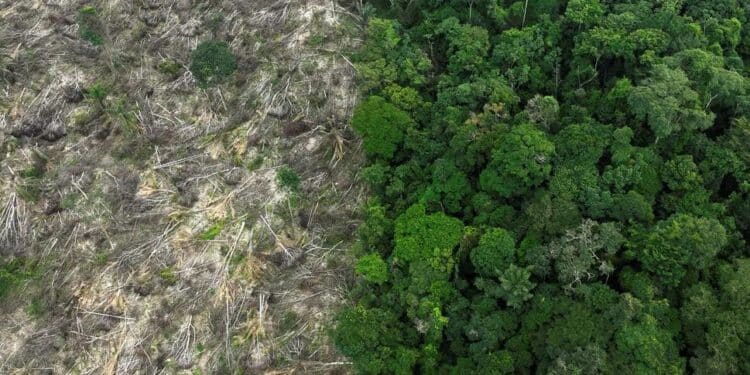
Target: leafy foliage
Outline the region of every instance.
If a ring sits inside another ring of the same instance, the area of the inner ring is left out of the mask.
[[[30,260],[22,258],[18,258],[6,263],[0,264],[0,301],[7,297],[11,292],[25,281],[33,278],[38,275],[38,265],[34,262]]]
[[[507,134],[503,135],[499,145],[492,153],[492,158],[488,166],[480,175],[480,185],[483,190],[496,193],[503,197],[511,197],[522,193],[535,186],[539,185],[547,179],[552,169],[551,161],[555,150],[554,144],[548,140],[544,134],[529,124],[523,124],[514,128]]]
[[[290,191],[294,192],[299,190],[301,183],[300,178],[296,171],[295,171],[289,167],[285,166],[280,168],[277,172],[277,181],[281,187]]]
[[[81,38],[96,46],[101,45],[105,42],[102,34],[103,27],[97,10],[94,6],[83,6],[78,12],[76,21],[78,25]]]
[[[684,276],[689,268],[700,270],[705,268],[728,242],[725,228],[716,219],[697,218],[684,214],[679,214],[657,224],[654,228],[637,239],[634,248],[638,249],[638,257],[642,262],[645,268],[659,277],[666,286],[676,286]]]
[[[376,253],[372,253],[360,258],[355,268],[356,272],[364,277],[368,281],[377,284],[382,284],[388,280],[388,272],[387,265],[383,259]]]
[[[381,18],[370,18],[363,47],[353,57],[365,96],[351,120],[372,163],[362,173],[373,194],[359,232],[364,253],[358,265],[359,283],[353,295],[358,305],[343,312],[334,331],[337,345],[361,373],[520,374],[679,374],[683,373],[738,374],[749,373],[748,244],[750,237],[750,101],[747,63],[750,59],[750,21],[744,1],[626,1],[622,0],[458,1],[373,1]]]
[[[357,107],[352,119],[352,126],[364,139],[364,147],[366,152],[373,157],[389,160],[393,157],[398,146],[403,142],[406,131],[411,125],[412,121],[409,115],[388,102],[384,98],[376,96],[371,96]]]
[[[471,252],[471,260],[478,273],[485,276],[492,276],[503,273],[511,264],[514,258],[515,252],[515,241],[511,233],[501,228],[493,228],[481,237],[479,243]]]
[[[200,43],[192,53],[192,59],[190,69],[194,77],[200,86],[204,88],[218,84],[233,74],[237,67],[236,58],[226,42],[209,40]]]

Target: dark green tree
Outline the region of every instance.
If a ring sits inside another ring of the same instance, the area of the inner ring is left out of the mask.
[[[371,96],[356,107],[352,120],[352,127],[364,138],[364,148],[368,155],[375,159],[390,160],[403,140],[407,129],[414,125],[409,115],[388,102],[384,98],[377,96]]]
[[[645,269],[657,276],[665,286],[674,287],[678,285],[689,269],[701,270],[710,265],[716,255],[728,242],[726,230],[716,219],[698,218],[683,214],[679,214],[657,223],[653,229],[647,232],[640,233],[637,238],[630,246]]]
[[[511,197],[523,193],[528,189],[539,185],[547,179],[552,169],[552,161],[555,151],[555,146],[544,133],[527,124],[522,124],[510,130],[507,134],[503,136],[498,147],[492,153],[492,158],[488,166],[480,175],[480,186],[485,191],[495,193],[503,197]]]

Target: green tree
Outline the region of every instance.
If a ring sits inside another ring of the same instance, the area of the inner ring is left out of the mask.
[[[677,345],[669,334],[658,326],[658,322],[653,316],[645,315],[641,319],[624,324],[615,335],[614,341],[617,352],[612,355],[614,367],[612,371],[637,375],[656,374],[681,374],[685,372],[685,360],[679,357]]]
[[[547,179],[552,169],[552,160],[555,150],[554,144],[548,139],[544,133],[527,124],[522,124],[510,130],[507,134],[503,136],[498,147],[492,153],[492,158],[488,166],[480,175],[480,186],[484,191],[496,193],[503,197],[511,197],[522,193],[532,187],[537,186]]]
[[[424,205],[413,205],[395,220],[394,256],[397,263],[403,262],[407,263],[430,258],[435,249],[447,250],[452,251],[459,243],[462,236],[463,226],[461,221],[441,213],[426,215]]]
[[[360,275],[369,282],[376,284],[384,284],[388,279],[388,272],[387,265],[378,253],[372,253],[364,256],[359,259],[355,268],[356,273]]]
[[[716,219],[698,218],[683,214],[679,214],[657,223],[653,229],[645,233],[641,233],[631,245],[638,259],[643,265],[646,270],[656,275],[665,286],[673,287],[678,285],[686,273],[688,268],[699,270],[706,268],[713,260],[716,255],[728,242],[727,234],[725,229]]]
[[[428,192],[436,195],[437,199],[445,210],[450,213],[456,213],[462,211],[464,201],[472,191],[469,180],[463,172],[457,168],[453,162],[447,159],[438,159],[432,166],[432,185],[428,188]]]
[[[612,129],[606,126],[588,123],[582,124],[572,124],[565,127],[555,136],[556,160],[574,168],[583,164],[595,165],[604,154],[604,152],[611,140]]]
[[[512,89],[528,88],[531,92],[550,91],[557,89],[557,83],[551,79],[559,66],[562,52],[558,46],[558,42],[561,35],[560,22],[552,22],[547,19],[541,23],[521,28],[512,28],[501,33],[493,48],[492,61],[499,66],[501,72],[507,79]]]
[[[525,111],[530,120],[542,130],[549,131],[553,125],[557,122],[559,114],[559,103],[553,96],[543,96],[537,95],[528,101]]]
[[[366,308],[361,306],[344,309],[338,316],[336,326],[332,333],[333,342],[341,352],[354,360],[356,368],[359,372],[366,374],[412,374],[412,368],[416,363],[418,354],[414,350],[409,348],[410,342],[407,338],[408,331],[403,327],[391,313],[385,310],[376,308]]]
[[[481,236],[478,246],[471,250],[470,256],[472,263],[479,274],[486,277],[494,276],[498,274],[502,274],[512,263],[515,255],[515,241],[513,235],[503,228],[492,228]]]
[[[674,133],[682,131],[705,130],[712,125],[714,117],[712,113],[705,111],[699,97],[698,93],[691,89],[689,79],[682,70],[670,68],[661,64],[655,66],[650,75],[642,84],[633,88],[628,99],[632,113],[640,120],[645,121],[654,133],[657,139],[666,137]]]
[[[485,58],[490,47],[488,33],[486,29],[475,26],[461,24],[458,19],[452,17],[445,20],[435,28],[435,32],[445,35],[448,45],[447,51],[448,55],[448,69],[452,74],[473,73],[481,71],[486,63]]]
[[[357,106],[352,117],[352,127],[364,138],[364,148],[368,155],[376,159],[383,159],[387,161],[391,159],[403,141],[406,130],[413,125],[413,120],[404,112],[387,102],[384,98],[377,96],[370,96]]]
[[[544,252],[554,264],[558,281],[564,286],[571,287],[593,280],[601,276],[608,276],[614,271],[613,260],[625,240],[613,223],[600,224],[591,220],[584,220],[577,228],[569,231],[562,237],[546,245]]]
[[[687,191],[698,188],[702,183],[703,181],[697,166],[694,162],[691,155],[679,155],[671,160],[666,162],[664,167],[663,180],[671,190],[682,190]]]
[[[524,303],[534,296],[529,292],[537,285],[530,281],[531,275],[529,268],[519,268],[515,264],[511,264],[504,273],[498,273],[496,278],[487,278],[479,277],[475,279],[474,284],[477,289],[481,291],[483,295],[495,299],[500,299],[505,301],[506,305],[514,309],[520,309]]]
[[[602,19],[604,15],[604,7],[600,4],[599,0],[570,0],[567,5],[565,12],[566,19],[580,26],[589,26],[598,24]]]
[[[429,58],[424,52],[412,45],[407,37],[403,37],[400,32],[400,26],[396,21],[379,18],[373,18],[369,20],[365,34],[366,38],[364,45],[354,57],[355,65],[362,81],[361,86],[364,91],[378,89],[393,84],[420,86],[426,82],[425,74],[432,66]]]
[[[641,194],[634,190],[630,190],[624,194],[616,194],[612,196],[613,200],[613,204],[609,216],[623,222],[632,220],[649,223],[655,218],[652,208],[652,204]]]

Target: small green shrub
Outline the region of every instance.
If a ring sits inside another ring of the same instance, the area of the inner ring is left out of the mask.
[[[190,66],[190,70],[200,86],[205,88],[219,83],[234,73],[237,67],[236,59],[226,42],[210,41],[206,41],[199,44],[192,54],[192,61]]]
[[[290,191],[295,192],[299,190],[301,182],[299,175],[292,169],[286,166],[280,168],[277,172],[277,180],[280,186]]]
[[[44,169],[39,165],[35,165],[31,167],[26,169],[19,172],[19,176],[23,178],[41,178],[44,174]]]
[[[162,268],[159,272],[159,277],[163,280],[165,284],[170,286],[176,284],[178,280],[178,278],[171,267],[164,267],[166,268]]]
[[[326,38],[326,36],[321,34],[317,34],[312,36],[308,39],[308,44],[313,47],[316,47],[321,45],[325,42]]]
[[[250,172],[254,171],[258,169],[263,165],[265,157],[259,155],[247,164],[247,168]]]
[[[133,135],[138,132],[138,120],[135,112],[124,98],[120,98],[119,100],[115,101],[113,106],[108,112],[113,118],[119,122],[122,129],[128,135]]]
[[[219,222],[210,227],[209,229],[202,233],[199,237],[201,240],[208,241],[215,239],[221,232],[222,231],[224,226],[224,222]]]
[[[206,22],[206,27],[212,31],[214,32],[218,31],[219,28],[224,20],[224,15],[220,13],[213,13],[215,14],[211,14]]]
[[[165,75],[169,76],[171,78],[175,78],[179,75],[182,70],[182,66],[174,60],[168,59],[161,62],[157,67],[160,72]]]
[[[27,179],[20,185],[16,189],[16,193],[25,201],[31,203],[35,203],[39,201],[41,197],[42,190],[41,189],[41,184],[39,179]]]
[[[77,17],[77,21],[81,38],[89,42],[94,45],[103,45],[104,39],[101,34],[102,28],[97,9],[92,6],[85,6],[79,10]]]
[[[27,280],[35,278],[38,274],[38,267],[35,263],[23,258],[17,258],[7,263],[0,264],[0,302],[13,290]]]
[[[45,170],[46,161],[42,155],[36,154],[35,157],[35,161],[33,166],[19,172],[19,176],[23,179],[22,183],[16,187],[17,194],[24,200],[31,203],[38,202],[41,196],[43,178]]]
[[[106,265],[109,259],[109,253],[105,251],[102,250],[98,251],[94,254],[94,259],[93,259],[95,264],[101,266]]]
[[[85,90],[84,95],[86,99],[97,104],[103,109],[106,105],[105,101],[110,94],[110,90],[108,86],[102,82],[97,82]]]
[[[27,314],[34,318],[38,318],[44,315],[45,311],[46,311],[44,303],[38,298],[34,298],[29,304],[26,309]]]
[[[128,137],[125,142],[117,143],[110,152],[111,156],[116,159],[129,162],[135,165],[143,165],[153,154],[154,148],[151,144],[141,137]]]

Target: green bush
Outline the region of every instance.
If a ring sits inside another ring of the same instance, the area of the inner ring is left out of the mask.
[[[106,105],[106,100],[110,93],[110,89],[108,85],[100,81],[98,81],[86,89],[84,93],[84,97],[90,101],[97,104],[103,109]]]
[[[300,189],[301,181],[299,175],[292,168],[285,166],[280,168],[277,172],[277,181],[281,187],[289,191],[295,192]]]
[[[171,78],[175,78],[179,75],[182,70],[182,66],[174,60],[168,59],[163,61],[159,64],[157,68],[162,74],[166,75]]]
[[[220,83],[233,74],[237,67],[236,59],[226,42],[212,41],[205,41],[200,43],[192,53],[192,61],[190,66],[190,70],[199,85],[204,88]]]
[[[8,294],[25,281],[38,276],[38,268],[35,263],[23,258],[17,258],[7,263],[0,264],[0,301],[2,301]]]

